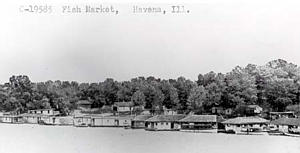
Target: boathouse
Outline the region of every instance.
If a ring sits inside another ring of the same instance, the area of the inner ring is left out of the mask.
[[[90,115],[86,115],[82,114],[83,115],[74,116],[73,118],[74,126],[79,127],[86,127],[91,125],[91,117]]]
[[[291,133],[300,134],[300,118],[281,118],[277,119],[273,121],[271,121],[270,126],[274,125],[276,126],[278,131],[284,133]]]
[[[132,123],[132,128],[145,128],[147,127],[146,120],[152,117],[153,116],[149,114],[147,115],[138,115],[133,118]]]
[[[0,118],[1,122],[6,123],[23,123],[23,120],[21,116],[17,115],[2,115],[4,116],[0,116]]]
[[[54,124],[55,120],[53,117],[59,115],[59,112],[52,109],[37,109],[35,110],[28,110],[28,112],[20,115],[23,119],[25,123],[38,124],[38,123],[45,124]]]
[[[153,131],[160,130],[178,130],[180,129],[180,125],[179,120],[183,119],[186,116],[184,115],[156,115],[146,120],[147,127],[146,130],[155,130]]]
[[[12,111],[10,112],[1,112],[0,115],[0,121],[4,123],[23,123],[23,120],[21,116],[18,115],[20,114],[16,111]]]
[[[178,121],[181,125],[181,131],[193,131],[212,132],[217,133],[217,116],[215,115],[190,115]]]
[[[272,121],[273,120],[281,118],[294,118],[295,116],[295,115],[293,111],[290,111],[286,112],[269,112],[269,117]]]
[[[97,115],[93,115],[91,118],[91,126],[96,127],[100,127],[104,126],[105,128],[105,126],[110,127],[114,127],[118,125],[117,122],[116,117],[114,116],[107,116]]]
[[[225,130],[228,132],[240,133],[249,132],[258,132],[266,130],[267,126],[269,122],[268,120],[259,117],[253,116],[251,117],[238,117],[226,120],[227,121],[222,122],[225,126]]]

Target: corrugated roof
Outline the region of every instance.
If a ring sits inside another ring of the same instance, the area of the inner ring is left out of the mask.
[[[236,118],[225,120],[227,121],[221,122],[224,124],[244,124],[259,123],[268,123],[269,121],[265,119],[258,117],[236,117]]]
[[[153,117],[153,116],[149,114],[150,115],[138,115],[134,117],[133,121],[145,121],[150,118]]]
[[[190,115],[188,116],[187,116],[179,121],[180,122],[217,122],[217,118],[216,115]]]
[[[279,118],[279,119],[272,121],[271,120],[271,124],[280,125],[287,125],[300,126],[300,118]]]
[[[152,122],[167,122],[174,121],[178,121],[184,118],[185,116],[186,115],[181,115],[182,114],[178,115],[157,115],[150,118],[145,121]]]

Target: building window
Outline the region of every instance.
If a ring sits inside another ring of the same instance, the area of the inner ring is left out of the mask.
[[[157,123],[154,124],[157,125]]]
[[[168,123],[165,124],[168,125]]]
[[[50,114],[50,110],[48,110],[48,114]]]

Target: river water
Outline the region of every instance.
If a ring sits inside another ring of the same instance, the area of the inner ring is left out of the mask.
[[[55,126],[49,126],[22,124],[0,124],[0,153],[300,153],[300,138],[279,136],[257,135],[240,135],[220,134],[198,133],[176,132],[154,132],[142,130],[137,130],[118,128],[86,128]]]

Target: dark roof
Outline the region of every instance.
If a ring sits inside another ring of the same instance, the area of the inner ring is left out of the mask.
[[[133,121],[145,121],[150,118],[154,116],[151,115],[150,114],[146,115],[138,115],[134,117]]]
[[[179,121],[180,122],[217,122],[217,118],[216,115],[190,115],[188,116],[187,116]]]
[[[132,102],[115,102],[114,105],[120,107],[130,107],[134,106],[134,103]]]
[[[268,123],[269,121],[265,119],[258,117],[252,116],[254,117],[238,117],[231,119],[230,119],[227,120],[221,123],[225,124],[244,124],[259,123]]]
[[[78,105],[91,105],[93,103],[87,100],[80,100],[75,103]]]
[[[167,122],[174,121],[178,121],[184,118],[186,116],[184,115],[157,115],[155,116],[154,116],[146,120],[146,121],[151,122]]]
[[[300,126],[300,118],[279,118],[279,119],[272,121],[271,120],[271,124],[280,125],[287,125]]]

